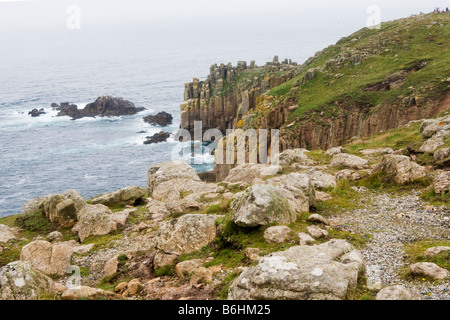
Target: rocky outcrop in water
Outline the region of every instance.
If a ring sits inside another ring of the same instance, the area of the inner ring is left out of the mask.
[[[166,126],[172,124],[173,118],[174,117],[170,114],[163,111],[164,112],[160,112],[156,115],[150,115],[143,118],[145,120],[143,121],[152,125],[162,126]]]
[[[34,109],[32,110],[27,114],[30,115],[33,117],[38,117],[43,114],[45,114],[45,113],[44,109]]]
[[[146,137],[146,140],[142,143],[147,144],[155,144],[163,142],[166,142],[169,137],[170,137],[170,133],[162,131],[158,133],[157,133],[152,136],[150,136]]]
[[[52,104],[52,107],[60,111],[57,116],[69,116],[74,120],[79,119],[85,117],[113,117],[138,114],[137,113],[146,109],[144,108],[137,108],[133,103],[122,98],[117,98],[109,96],[102,96],[97,98],[95,102],[88,104],[84,109],[78,109],[77,105],[66,103],[62,103],[59,107],[55,104]]]

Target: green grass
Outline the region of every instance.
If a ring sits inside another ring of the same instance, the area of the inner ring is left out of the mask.
[[[395,182],[393,176],[389,175],[384,172],[379,172],[355,182],[355,185],[375,190],[378,190],[386,192],[404,193],[416,189],[422,189],[429,186],[432,182],[432,179],[428,177],[418,179],[409,183],[402,185]]]
[[[426,258],[424,255],[425,251],[430,248],[440,246],[445,246],[450,247],[450,241],[428,241],[422,240],[409,244],[405,245],[406,261],[408,265],[420,262],[429,262],[434,263],[439,266],[450,271],[450,251],[443,252],[438,255],[431,257]],[[399,271],[403,278],[414,280],[418,280],[434,282],[437,281],[425,276],[416,276],[411,273],[408,267],[403,268]]]
[[[154,272],[154,276],[157,277],[168,276],[172,276],[175,274],[174,270],[174,266],[167,265],[160,268],[155,269]]]
[[[440,194],[436,194],[433,188],[431,188],[421,193],[421,198],[426,201],[427,201],[436,206],[450,206],[450,193]]]
[[[319,67],[323,67],[326,61],[336,57],[338,53],[354,49],[375,48],[378,52],[372,52],[364,62],[356,66],[350,64],[332,69],[325,69],[312,80],[301,86],[298,96],[298,102],[299,108],[292,114],[292,118],[297,116],[301,118],[307,111],[317,109],[332,105],[336,101],[344,102],[347,98],[359,104],[365,104],[373,106],[383,103],[393,103],[399,101],[399,96],[419,96],[435,98],[441,94],[446,88],[446,84],[441,81],[450,73],[450,67],[448,63],[450,56],[447,39],[450,35],[449,20],[448,16],[437,17],[433,15],[428,15],[422,20],[410,19],[384,23],[381,30],[369,31],[365,28],[348,37],[331,48],[323,51],[321,57],[312,63],[298,78],[300,81],[308,69]],[[388,76],[396,72],[410,68],[413,63],[418,60],[427,61],[427,66],[420,70],[408,74],[402,85],[396,89],[368,92],[361,90],[368,85],[382,81]],[[272,89],[269,94],[276,96],[287,95],[295,78],[277,88]],[[429,28],[425,27],[433,20],[439,20],[445,26]],[[386,39],[391,39],[385,48],[380,43]],[[425,87],[430,87],[432,90],[420,90]],[[355,38],[360,38],[355,42],[350,42]],[[342,73],[341,77],[335,76]],[[434,37],[434,41],[428,40]],[[389,52],[383,51],[387,48]]]
[[[347,211],[357,209],[362,207],[362,205],[359,201],[361,197],[359,193],[351,189],[352,183],[346,180],[342,180],[337,182],[337,187],[327,192],[332,196],[332,199],[327,201],[317,201],[316,206],[317,212],[325,216],[336,214],[338,212]]]

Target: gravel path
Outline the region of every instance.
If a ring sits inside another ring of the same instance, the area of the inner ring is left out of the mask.
[[[335,216],[330,218],[333,227],[339,230],[372,235],[373,239],[361,252],[365,260],[369,285],[384,287],[393,284],[400,284],[417,289],[426,299],[435,300],[450,300],[449,290],[450,286],[450,280],[433,283],[419,279],[414,281],[402,279],[398,273],[401,268],[408,267],[405,257],[404,244],[422,240],[450,240],[450,208],[444,207],[433,207],[421,200],[419,196],[420,192],[412,192],[408,195],[398,196],[364,190],[360,190],[362,197],[361,202],[363,208]]]

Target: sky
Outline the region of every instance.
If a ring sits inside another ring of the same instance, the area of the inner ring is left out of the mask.
[[[247,19],[254,20],[259,17],[269,19],[271,23],[281,23],[294,22],[297,17],[304,19],[312,16],[307,13],[322,14],[341,18],[343,22],[350,16],[364,23],[368,17],[367,8],[373,4],[380,8],[381,21],[385,21],[408,16],[415,13],[432,11],[434,7],[441,7],[450,6],[450,1],[440,0],[346,0],[339,1],[331,0],[302,1],[296,0],[172,0],[0,0],[0,30],[5,30],[19,28],[34,28],[54,26],[66,27],[68,18],[74,13],[73,6],[78,7],[80,20],[84,27],[99,25],[130,23],[152,20],[156,23],[168,23],[180,25],[187,23],[201,23],[201,21],[210,21],[219,18],[223,19],[240,17]]]

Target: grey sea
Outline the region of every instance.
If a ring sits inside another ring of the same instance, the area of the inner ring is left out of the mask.
[[[194,77],[205,79],[212,64],[255,60],[258,65],[271,61],[274,55],[301,63],[320,50],[364,26],[365,18],[355,21],[327,15],[305,13],[304,17],[291,18],[274,23],[267,17],[255,15],[244,18],[206,19],[199,21],[182,21],[168,20],[132,22],[120,25],[115,23],[93,26],[84,26],[78,30],[70,30],[64,27],[14,28],[0,34],[0,217],[20,213],[26,200],[39,196],[74,189],[80,192],[85,199],[130,185],[146,186],[146,170],[152,164],[170,160],[171,149],[178,143],[170,139],[165,144],[143,145],[145,137],[163,130],[175,133],[180,125],[179,106],[183,98],[184,84]],[[133,116],[110,118],[86,118],[74,121],[67,117],[58,117],[49,105],[53,102],[70,102],[82,107],[102,95],[122,97],[147,110]],[[143,116],[156,113],[165,110],[173,115],[174,121],[170,127],[160,128],[144,123]],[[195,167],[198,172],[212,169],[214,159],[209,155],[204,155],[202,164]],[[46,114],[36,118],[29,117],[28,110],[43,108]]]

